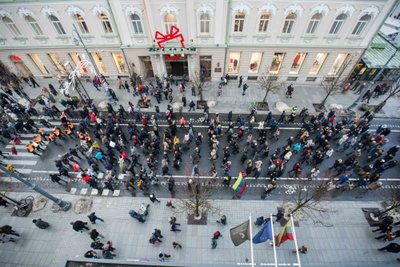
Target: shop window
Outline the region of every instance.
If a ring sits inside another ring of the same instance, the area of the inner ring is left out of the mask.
[[[352,32],[352,35],[360,35],[361,33],[364,29],[368,23],[370,21],[371,17],[370,15],[365,15],[360,18],[360,19],[357,23],[355,27]]]
[[[248,73],[254,74],[258,73],[260,64],[261,62],[262,57],[262,53],[252,53],[252,54],[249,67]]]
[[[329,33],[330,34],[335,35],[333,34],[338,34],[338,33],[343,25],[346,19],[347,19],[347,15],[346,14],[342,14],[338,16],[337,17],[332,25],[330,30]]]
[[[332,67],[328,73],[330,75],[336,75],[339,71],[341,67],[345,61],[348,55],[349,54],[338,54],[338,55],[333,64]]]
[[[235,14],[234,27],[234,33],[243,32],[245,17],[245,13],[243,12],[238,12]]]
[[[228,73],[235,74],[237,74],[239,70],[240,56],[240,52],[231,52],[229,56],[229,62],[228,69]]]
[[[211,77],[212,67],[212,56],[200,56],[200,67],[201,77],[203,77],[207,79]]]
[[[75,14],[74,17],[74,19],[78,26],[82,34],[88,34],[90,33],[86,23],[83,17],[79,14]]]
[[[321,13],[318,13],[314,14],[309,22],[306,32],[306,34],[314,34],[317,28],[318,24],[319,24],[322,17],[322,15]]]
[[[313,62],[312,67],[309,73],[311,75],[317,75],[325,60],[328,54],[326,53],[318,53],[316,56],[315,60]]]
[[[49,70],[47,68],[43,63],[39,57],[38,54],[32,53],[33,54],[28,54],[32,60],[38,68],[42,74],[46,75],[49,74]]]
[[[308,77],[307,76],[306,81],[312,82],[316,81],[317,78],[315,77]]]
[[[298,74],[300,70],[306,56],[306,53],[297,53],[292,63],[291,70],[290,68],[289,74]]]
[[[202,13],[200,16],[200,34],[209,34],[210,32],[210,15],[207,13]]]
[[[290,34],[293,28],[294,23],[296,18],[296,14],[292,12],[286,16],[286,17],[282,31],[282,33],[286,34]]]
[[[270,14],[268,12],[264,12],[261,16],[260,18],[258,30],[259,33],[266,33],[267,31],[268,26],[270,18]]]
[[[299,78],[297,77],[289,77],[288,76],[287,81],[295,81]]]
[[[53,25],[53,26],[56,30],[59,35],[65,35],[66,33],[61,23],[58,18],[53,15],[51,15],[50,14],[49,19]]]
[[[164,22],[166,33],[169,33],[170,31],[171,26],[176,26],[177,22],[176,24],[176,17],[175,15],[171,13],[167,13],[164,17]]]
[[[67,72],[63,64],[61,59],[57,53],[48,53],[49,58],[51,59],[58,72],[62,75],[65,76],[67,75]]]
[[[31,27],[36,35],[43,35],[43,33],[39,25],[36,20],[32,17],[28,15],[29,16],[25,16],[25,19]]]
[[[107,75],[107,70],[105,66],[105,64],[101,55],[99,52],[91,52],[92,57],[100,73],[100,74]]]
[[[126,68],[126,66],[123,55],[122,53],[111,53],[117,68],[119,73],[122,74],[127,74],[128,72]]]
[[[133,28],[133,29],[135,35],[139,34],[143,34],[143,30],[142,23],[140,17],[136,14],[131,14],[130,17]]]
[[[283,53],[274,53],[274,56],[273,56],[269,72],[271,74],[278,74],[282,64],[284,57],[285,54]]]
[[[14,36],[14,37],[21,36],[21,33],[18,28],[15,24],[14,21],[7,17],[3,17],[2,20],[10,31]]]
[[[109,19],[107,15],[103,13],[100,13],[99,16],[99,18],[102,24],[103,28],[106,34],[107,33],[113,33],[113,30]]]
[[[72,60],[76,66],[79,66],[79,68],[78,70],[80,74],[88,74],[88,71],[86,67],[82,64],[81,65],[82,59],[82,58],[80,54],[75,52],[69,54]]]

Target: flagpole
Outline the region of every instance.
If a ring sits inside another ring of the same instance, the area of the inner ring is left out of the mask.
[[[277,260],[276,250],[275,241],[274,226],[273,220],[272,213],[270,215],[270,219],[271,223],[272,233],[273,249],[274,255],[275,267],[278,267]]]
[[[249,224],[250,234],[251,240],[250,240],[251,256],[251,261],[252,267],[254,267],[254,257],[253,244],[252,235],[253,237],[252,230],[252,226],[251,213],[249,216]]]
[[[296,236],[295,227],[292,214],[290,214],[291,223],[292,223],[293,234],[295,245],[296,252],[298,264],[299,267],[301,267],[301,265],[299,253],[297,240]]]

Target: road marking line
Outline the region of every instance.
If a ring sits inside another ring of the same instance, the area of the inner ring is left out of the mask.
[[[11,164],[15,166],[13,167],[17,167],[14,165],[36,165],[37,161],[31,160],[25,160],[21,159],[23,160],[5,160],[3,161],[7,164]]]

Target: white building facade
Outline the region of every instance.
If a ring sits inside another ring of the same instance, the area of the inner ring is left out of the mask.
[[[43,1],[1,0],[0,5],[0,59],[20,74],[47,77],[64,76],[87,55],[81,44],[76,45],[77,33],[72,32],[75,25],[99,72],[109,77],[126,76],[134,72],[144,78],[169,74],[177,76],[187,75],[191,77],[198,75],[213,80],[218,80],[227,73],[232,77],[244,76],[251,80],[263,75],[274,75],[278,80],[296,83],[317,83],[328,76],[334,77],[340,73],[348,75],[395,5],[397,0],[345,0],[341,1],[325,0],[321,1],[309,0],[284,1],[188,0],[117,0]],[[82,68],[82,72],[92,76],[91,68]],[[341,69],[347,61],[351,62],[343,73]]]

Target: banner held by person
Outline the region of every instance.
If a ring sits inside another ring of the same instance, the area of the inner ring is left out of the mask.
[[[246,187],[246,185],[245,176],[244,178],[242,172],[240,172],[238,177],[234,184],[233,184],[232,188],[237,192],[239,192],[239,194],[243,194],[244,191]]]

